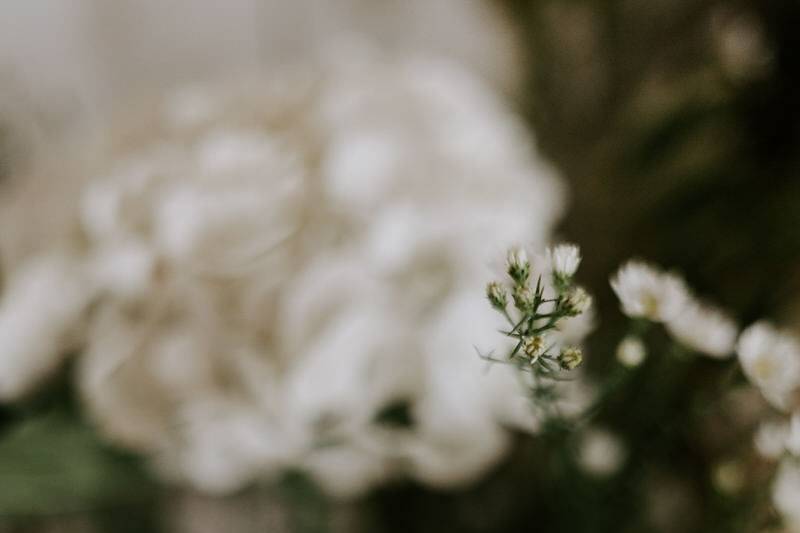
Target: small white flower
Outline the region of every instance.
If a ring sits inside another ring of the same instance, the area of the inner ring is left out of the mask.
[[[795,456],[800,456],[800,413],[794,413],[791,418],[788,427],[788,433],[785,439],[785,449],[791,454]]]
[[[641,317],[657,322],[669,321],[683,310],[689,297],[689,291],[683,279],[674,274],[664,272],[644,262],[632,260],[622,266],[611,280],[610,283],[621,303],[623,312],[628,316],[636,318]]]
[[[759,387],[766,398],[777,407],[786,408],[786,399],[789,394],[800,385],[800,347],[793,337],[777,330],[767,322],[759,322],[747,328],[741,335],[738,341],[737,350],[744,373],[751,381]]]
[[[545,338],[540,335],[535,335],[524,339],[522,347],[525,354],[530,358],[531,364],[535,363],[543,352],[545,345]]]
[[[591,475],[599,477],[607,477],[617,472],[624,462],[627,454],[625,446],[618,436],[605,429],[594,428],[586,431],[581,437],[578,448],[577,461],[582,470]]]
[[[506,308],[507,304],[507,293],[504,287],[498,282],[490,282],[487,286],[486,291],[488,300],[494,308],[502,310]]]
[[[565,307],[571,315],[579,315],[584,313],[591,307],[592,301],[592,297],[581,287],[577,286],[570,289],[566,296]]]
[[[766,459],[775,460],[781,457],[786,449],[787,439],[789,435],[789,427],[785,422],[767,421],[760,424],[754,436],[754,445],[757,452]]]
[[[514,246],[508,251],[507,260],[509,266],[513,266],[518,268],[529,264],[529,260],[526,252],[524,248],[518,246]]]
[[[580,348],[575,346],[571,346],[562,350],[558,357],[559,364],[563,370],[573,370],[582,364],[583,358],[582,352]]]
[[[573,244],[561,244],[547,250],[551,266],[555,275],[565,278],[569,278],[573,276],[577,270],[581,260],[580,250],[578,246]]]
[[[507,265],[508,273],[513,280],[519,283],[522,283],[526,281],[528,277],[530,269],[530,263],[526,251],[522,248],[517,246],[510,249],[507,256]]]
[[[783,517],[789,527],[787,531],[795,531],[800,524],[800,464],[793,459],[787,458],[782,461],[779,468],[772,487],[772,499],[775,507]]]
[[[623,365],[627,367],[632,368],[639,366],[644,360],[647,354],[646,347],[641,339],[635,336],[627,336],[621,341],[617,347],[616,354],[617,360]]]
[[[730,356],[734,349],[737,333],[737,327],[734,321],[722,311],[713,307],[696,302],[692,302],[682,311],[667,322],[666,326],[672,336],[686,346],[701,353],[717,358],[722,358]]]
[[[523,313],[531,311],[534,305],[535,299],[534,291],[527,285],[517,284],[515,287],[512,295],[516,308]]]

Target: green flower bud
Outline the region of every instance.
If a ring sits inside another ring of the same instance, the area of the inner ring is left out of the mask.
[[[486,294],[489,301],[493,307],[499,310],[504,310],[507,305],[507,294],[505,289],[500,282],[493,281],[488,284],[486,288]]]

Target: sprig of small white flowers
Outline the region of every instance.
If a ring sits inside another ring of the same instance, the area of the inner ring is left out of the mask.
[[[512,350],[502,359],[487,355],[480,355],[489,361],[512,364],[522,371],[532,374],[531,396],[534,402],[547,403],[556,398],[554,386],[557,381],[564,379],[563,374],[580,366],[583,361],[583,353],[580,347],[573,345],[563,345],[551,335],[565,320],[585,313],[591,306],[592,298],[583,288],[573,283],[573,278],[581,261],[580,248],[571,244],[561,244],[547,250],[541,261],[548,265],[549,279],[537,274],[535,284],[532,279],[532,264],[526,251],[519,246],[509,250],[506,264],[507,282],[493,281],[487,285],[486,294],[491,306],[505,317],[510,329],[501,332],[516,342]]]
[[[782,415],[779,420],[766,420],[755,435],[755,448],[766,459],[780,461],[772,488],[773,503],[789,525],[800,530],[800,437],[800,339],[764,321],[757,322],[740,333],[737,324],[724,310],[698,299],[680,276],[639,260],[630,260],[612,276],[610,283],[620,302],[622,312],[632,319],[631,332],[622,339],[616,350],[616,359],[624,367],[635,368],[644,361],[648,353],[643,334],[652,325],[660,324],[678,346],[715,359],[726,359],[736,354],[743,374]],[[562,244],[548,250],[542,259],[545,268],[537,270],[551,271],[549,281],[537,275],[535,284],[531,283],[532,263],[522,248],[511,249],[507,257],[507,273],[511,283],[493,282],[487,285],[487,296],[492,306],[506,318],[511,330],[501,332],[517,342],[505,359],[484,356],[487,360],[512,364],[533,376],[530,392],[533,400],[547,414],[556,399],[555,384],[563,372],[572,370],[582,363],[582,351],[576,346],[559,347],[548,335],[564,318],[578,316],[588,310],[592,300],[584,289],[573,284],[573,277],[581,261],[578,246]],[[745,483],[740,470],[727,463],[718,466],[713,475],[717,487],[731,489]]]

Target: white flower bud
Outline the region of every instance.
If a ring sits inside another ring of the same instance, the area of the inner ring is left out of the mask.
[[[521,284],[527,281],[530,270],[530,262],[524,249],[520,247],[514,247],[509,250],[507,257],[507,266],[509,276],[516,282]]]
[[[493,307],[500,310],[504,310],[507,305],[507,294],[505,289],[500,282],[490,282],[487,287],[486,291],[487,297]]]
[[[562,278],[571,278],[576,272],[581,261],[580,249],[577,245],[571,244],[560,244],[549,250],[550,260],[554,274]]]
[[[583,360],[582,352],[580,348],[574,346],[570,346],[561,351],[558,357],[559,365],[565,370],[573,370],[582,364]]]
[[[592,303],[592,297],[581,287],[573,287],[568,293],[564,301],[565,310],[569,315],[574,316],[582,314],[588,310]]]
[[[533,309],[535,297],[534,293],[528,285],[517,285],[514,289],[513,295],[514,303],[518,310],[524,313],[529,312]]]
[[[545,340],[543,336],[539,335],[535,335],[524,339],[522,347],[524,352],[531,360],[531,364],[535,363],[545,348]]]

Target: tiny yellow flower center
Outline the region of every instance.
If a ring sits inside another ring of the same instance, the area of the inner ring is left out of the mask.
[[[754,373],[756,377],[762,380],[768,380],[775,374],[776,366],[773,358],[772,358],[767,355],[761,355],[756,361],[754,365]]]

